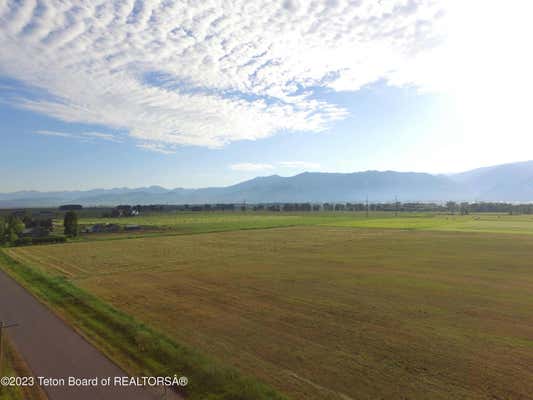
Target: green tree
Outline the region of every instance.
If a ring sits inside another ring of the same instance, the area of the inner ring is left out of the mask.
[[[6,240],[6,222],[4,218],[2,217],[0,217],[0,244],[4,244]]]
[[[457,203],[453,201],[449,201],[446,203],[446,207],[450,213],[451,212],[453,215],[457,209]]]
[[[7,240],[12,243],[16,241],[19,238],[23,231],[25,227],[24,223],[17,217],[12,215],[8,217],[6,230]]]
[[[77,214],[73,211],[69,211],[65,213],[64,220],[64,231],[65,235],[69,236],[74,237],[78,236],[79,231],[78,228],[78,218]]]
[[[19,234],[17,234],[14,230],[13,232],[12,230],[8,232],[8,241],[11,243],[15,243],[19,238]]]

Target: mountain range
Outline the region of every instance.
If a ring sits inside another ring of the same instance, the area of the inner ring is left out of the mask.
[[[436,174],[408,172],[382,171],[370,171],[347,173],[306,172],[290,177],[283,177],[276,175],[255,178],[231,186],[194,189],[168,189],[158,186],[135,188],[96,189],[84,191],[55,191],[51,192],[23,191],[0,194],[0,208],[29,207],[48,207],[71,203],[87,206],[112,206],[120,204],[186,204],[247,202],[252,203],[293,202],[361,202],[368,198],[372,202],[403,201],[430,201],[441,202],[449,200],[462,201],[488,201],[533,202],[533,161],[527,161],[481,168],[454,174]]]

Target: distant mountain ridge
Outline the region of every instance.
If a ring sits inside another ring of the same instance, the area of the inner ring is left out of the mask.
[[[472,191],[477,194],[478,200],[503,201],[517,201],[528,202],[533,201],[533,161],[522,162],[505,164],[481,168],[449,176],[460,185],[466,185]]]
[[[130,188],[96,189],[84,191],[58,191],[48,192],[28,191],[0,194],[0,208],[29,207],[47,207],[70,203],[81,204],[85,206],[112,206],[120,204],[186,204],[246,202],[250,203],[291,202],[358,202],[365,201],[366,197],[372,202],[394,201],[397,196],[399,201],[488,201],[533,202],[533,160],[481,168],[456,174],[438,175],[424,173],[385,171],[370,171],[347,173],[306,172],[290,177],[283,177],[276,175],[254,178],[231,186],[194,189],[168,189],[158,186]]]

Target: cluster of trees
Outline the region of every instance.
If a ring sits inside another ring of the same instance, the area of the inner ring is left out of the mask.
[[[516,204],[506,203],[484,202],[477,202],[468,204],[468,208],[470,212],[497,212],[501,213],[504,212],[512,214],[533,214],[533,204]]]
[[[0,216],[0,244],[10,243],[14,243],[21,237],[24,230],[25,226],[22,220],[18,217],[14,215],[11,215],[6,218]]]
[[[413,212],[416,211],[420,212],[425,211],[447,211],[444,206],[433,203],[402,203],[398,202],[388,203],[368,203],[299,203],[265,204],[253,205],[252,208],[255,211],[278,211],[293,212],[298,211],[307,212],[330,211],[349,211],[353,212],[358,211],[409,211]]]
[[[44,232],[51,232],[53,229],[53,219],[51,218],[46,218],[42,219],[29,217],[30,216],[26,216],[22,218],[22,221],[27,229],[28,228],[40,229]]]
[[[319,205],[317,204],[305,203],[284,203],[282,207],[283,211],[291,212],[300,211],[307,212],[314,211],[318,211],[319,209]]]
[[[313,203],[309,202],[279,203],[239,204],[229,203],[185,205],[120,205],[102,215],[106,217],[125,217],[138,215],[145,212],[153,212],[192,211],[196,212],[217,211],[242,211],[251,210],[255,211],[290,212],[346,211],[378,211],[401,212],[446,212],[465,215],[470,213],[493,212],[520,214],[533,214],[533,204],[519,204],[488,202],[477,202],[473,203],[448,201],[444,204],[429,202],[401,202],[369,203],[365,202]]]
[[[307,212],[330,211],[364,211],[368,209],[370,211],[446,211],[447,207],[434,203],[402,203],[398,202],[388,203],[324,203],[296,202],[292,203],[270,203],[250,204],[242,203],[238,204],[230,203],[204,204],[188,205],[190,204],[178,205],[148,205],[144,206],[138,205],[133,206],[127,205],[120,205],[109,211],[102,214],[103,217],[125,217],[138,215],[147,212],[162,212],[183,211],[187,212],[232,211],[242,211],[251,210],[255,211],[290,212]]]
[[[242,205],[238,205],[230,203],[229,204],[221,203],[217,203],[215,204],[209,204],[191,205],[187,204],[175,206],[173,210],[180,211],[233,211],[237,210],[242,209]]]
[[[82,210],[83,208],[83,206],[78,204],[67,204],[65,205],[61,205],[59,208],[60,211],[67,211]]]
[[[478,202],[474,203],[449,201],[445,205],[441,204],[428,202],[411,202],[403,203],[399,202],[381,203],[324,203],[320,204],[312,203],[291,203],[271,205],[257,205],[253,206],[253,210],[288,211],[361,211],[378,211],[401,212],[448,212],[455,214],[467,215],[471,213],[494,212],[516,214],[533,214],[533,204],[521,204]]]
[[[67,236],[71,237],[75,237],[79,235],[78,217],[76,213],[77,212],[70,210],[72,211],[67,211],[64,216],[64,223],[63,221],[64,229],[64,234]]]
[[[101,217],[108,218],[127,217],[136,216],[148,212],[161,212],[184,211],[192,211],[196,212],[203,211],[230,211],[243,210],[243,205],[219,203],[220,204],[203,204],[191,205],[187,204],[179,205],[120,205],[110,210],[103,213]]]
[[[471,212],[470,203],[467,202],[457,203],[453,201],[448,201],[446,204],[446,210],[451,213],[454,214],[458,213],[462,215],[467,215]]]
[[[498,213],[521,214],[533,214],[533,204],[515,204],[509,203],[487,202],[482,202],[470,203],[466,202],[458,203],[452,201],[446,202],[446,210],[453,214],[457,213],[463,215],[467,215],[470,213],[476,213],[491,212]]]
[[[64,241],[64,237],[51,235],[53,228],[53,220],[50,218],[33,218],[28,215],[24,215],[21,219],[17,212],[7,216],[0,216],[0,244],[21,245],[43,243],[48,243]],[[71,237],[78,236],[79,232],[78,221],[78,215],[73,211],[66,211],[64,218],[64,235]]]
[[[5,243],[16,244],[20,242],[24,235],[35,237],[45,237],[49,235],[53,228],[53,220],[50,218],[34,218],[27,213],[16,212],[6,217],[0,217],[0,243],[5,244]],[[24,231],[28,229],[27,233]]]
[[[282,211],[282,205],[278,204],[269,204],[271,205],[263,204],[259,204],[257,205],[253,205],[252,208],[253,211],[265,211],[278,212]]]

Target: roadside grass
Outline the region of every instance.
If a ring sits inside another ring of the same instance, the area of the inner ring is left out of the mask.
[[[292,398],[310,400],[335,399],[528,399],[533,391],[533,266],[533,238],[528,235],[437,231],[414,228],[390,229],[390,222],[386,228],[354,229],[347,227],[311,226],[147,238],[6,249],[10,256],[31,267],[32,271],[69,286],[73,301],[79,296],[72,284],[113,306],[122,319],[127,314],[167,335],[172,340],[209,355],[223,365],[228,364],[269,384]],[[124,352],[136,352],[144,334],[133,334],[140,323],[111,326],[112,333],[107,333],[107,318],[92,315],[74,317],[103,327],[89,327]],[[482,223],[497,224],[503,220],[522,223],[524,219],[491,216]],[[115,332],[130,347],[123,350],[114,342]],[[164,367],[167,361],[156,358],[153,368]],[[179,364],[172,372],[182,373]]]
[[[180,388],[180,392],[188,399],[216,400],[281,399],[285,398],[272,389],[251,378],[242,376],[237,370],[220,365],[194,351],[188,347],[178,344],[167,337],[112,307],[96,297],[77,287],[63,277],[51,275],[16,261],[0,250],[0,265],[19,282],[76,328],[83,335],[129,373],[135,376],[186,376],[189,380],[188,386]]]
[[[13,361],[12,348],[6,343],[5,349],[5,353],[2,365],[2,377],[7,376],[11,377],[18,376],[13,366]],[[0,400],[25,400],[22,391],[20,387],[16,386],[6,386],[0,385]]]
[[[25,362],[18,353],[6,333],[4,336],[4,357],[2,365],[2,376],[17,377],[30,377],[32,374]],[[0,400],[46,400],[47,398],[46,394],[38,385],[32,386],[0,386]]]

